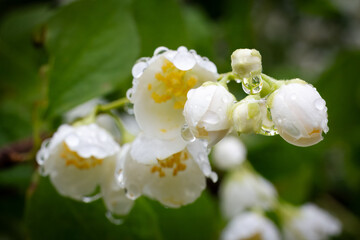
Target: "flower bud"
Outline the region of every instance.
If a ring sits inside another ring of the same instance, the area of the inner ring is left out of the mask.
[[[205,84],[198,88],[190,90],[187,96],[187,101],[185,105],[183,113],[188,126],[195,137],[200,138],[207,139],[210,144],[214,144],[226,135],[231,125],[228,117],[228,113],[235,100],[235,98],[226,88],[219,84]]]
[[[262,117],[260,101],[257,96],[249,96],[234,105],[233,105],[231,113],[231,118],[233,126],[235,130],[241,133],[256,133],[260,130],[262,122]]]
[[[305,147],[313,145],[319,142],[323,139],[322,134],[323,130],[326,134],[329,130],[327,124],[328,123],[326,102],[321,97],[315,88],[309,84],[294,83],[284,85],[270,96],[270,105],[272,118],[279,133],[282,138],[293,145]]]
[[[253,49],[238,49],[232,53],[231,58],[231,63],[233,72],[237,74],[240,78],[249,78],[249,77],[261,74],[262,70],[261,56],[259,52],[257,50]]]
[[[244,145],[238,137],[232,136],[227,136],[214,146],[213,155],[213,161],[216,167],[223,170],[230,170],[230,169],[235,167],[241,165],[242,163],[246,158],[246,149]]]

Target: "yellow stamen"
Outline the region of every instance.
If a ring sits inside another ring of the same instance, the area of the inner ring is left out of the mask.
[[[165,129],[160,129],[161,132],[166,133],[168,131]]]
[[[315,133],[319,133],[322,131],[319,129],[313,129],[313,131],[308,134],[311,135]]]
[[[181,171],[185,171],[187,166],[186,165],[186,164],[182,162],[188,160],[188,154],[186,151],[182,151],[174,154],[166,159],[162,160],[157,159],[158,162],[159,163],[151,168],[151,173],[155,173],[157,172],[159,173],[159,177],[164,177],[165,175],[164,169],[166,168],[169,169],[173,169],[173,174],[171,175],[175,176]]]
[[[103,159],[99,159],[92,156],[88,158],[84,158],[78,155],[79,154],[73,151],[72,150],[71,151],[65,142],[63,143],[64,149],[61,155],[60,155],[66,162],[66,166],[74,165],[76,168],[81,169],[87,169],[92,168],[98,165],[101,165],[103,161]]]
[[[193,76],[188,77],[184,75],[186,75],[187,71],[183,71],[178,69],[169,61],[165,59],[163,66],[161,67],[162,71],[155,74],[155,77],[161,84],[157,90],[157,92],[153,91],[151,94],[151,98],[157,103],[161,103],[166,102],[174,98],[174,106],[173,104],[174,109],[182,109],[184,106],[187,99],[187,95],[188,91],[196,85],[197,79]],[[148,87],[149,92],[153,89],[150,83]]]

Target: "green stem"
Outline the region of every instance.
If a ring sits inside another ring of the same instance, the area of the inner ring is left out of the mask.
[[[236,78],[233,72],[229,72],[227,73],[221,74],[218,80],[218,84],[219,83],[225,87],[227,88],[227,83],[232,80],[235,80]]]
[[[121,133],[121,144],[129,143],[133,141],[135,138],[134,134],[133,136],[129,131],[127,131],[123,123],[119,117],[110,111],[106,113],[109,114],[114,120]]]
[[[283,85],[285,81],[280,81],[273,78],[265,74],[261,74],[261,77],[263,81],[262,91],[261,89],[260,95],[262,98],[270,94],[276,90],[281,86]]]

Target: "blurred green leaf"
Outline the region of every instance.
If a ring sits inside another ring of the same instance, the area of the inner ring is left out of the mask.
[[[133,6],[133,10],[135,18],[141,39],[141,56],[152,56],[155,49],[160,46],[164,46],[172,49],[176,49],[182,45],[187,46],[188,42],[184,21],[178,1],[174,0],[134,0]]]
[[[139,51],[139,41],[136,30],[136,27],[130,13],[127,1],[109,0],[100,1],[94,0],[81,0],[68,5],[60,9],[50,20],[48,24],[46,43],[50,56],[49,91],[49,107],[48,112],[49,116],[61,113],[85,101],[109,92],[122,85],[127,80],[131,73],[131,67],[138,55]]]
[[[11,12],[2,18],[0,24],[0,116],[2,120],[0,127],[0,146],[24,137],[28,137],[31,133],[31,117],[34,101],[38,100],[40,96],[40,80],[38,76],[39,67],[44,60],[45,55],[44,52],[34,46],[33,41],[34,33],[38,28],[51,14],[46,5],[34,5]]]
[[[38,181],[32,188],[27,200],[26,213],[26,220],[28,232],[31,239],[161,239],[157,218],[154,212],[145,198],[138,199],[135,204],[129,215],[125,217],[123,225],[113,225],[105,216],[106,209],[101,199],[91,203],[84,203],[75,201],[59,195],[53,187],[48,178],[41,177]]]
[[[186,27],[189,43],[188,47],[196,50],[199,54],[208,57],[211,61],[214,57],[214,51],[215,47],[214,36],[214,30],[215,26],[201,9],[194,7],[188,6],[183,8],[183,10]]]
[[[154,201],[150,202],[158,216],[160,226],[164,239],[168,239],[175,240],[175,239],[198,240],[205,239],[203,240],[218,239],[219,235],[221,220],[218,212],[218,208],[217,204],[205,190],[200,198],[191,204],[177,209],[166,208],[159,203]]]

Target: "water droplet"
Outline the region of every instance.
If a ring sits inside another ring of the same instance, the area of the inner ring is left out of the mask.
[[[262,125],[259,133],[260,134],[267,136],[273,136],[278,134],[278,132],[275,126],[271,127],[263,126]]]
[[[191,131],[187,124],[184,124],[181,129],[181,135],[184,140],[188,142],[193,142],[197,139],[196,138],[192,132]]]
[[[131,88],[129,89],[128,89],[126,93],[126,96],[131,102],[133,94],[133,89]]]
[[[206,62],[210,60],[206,57],[202,57],[202,60]]]
[[[156,48],[154,52],[154,56],[156,56],[164,53],[168,51],[168,48],[162,46],[157,48]]]
[[[326,102],[325,104],[325,100],[324,100],[321,98],[320,98],[316,100],[315,99],[314,104],[316,109],[320,111],[324,110]]]
[[[192,69],[195,65],[196,64],[196,60],[192,54],[186,51],[186,52],[179,51],[175,56],[173,60],[173,64],[179,69],[185,71]]]
[[[198,53],[193,49],[192,49],[190,50],[189,51],[189,52],[195,55]]]
[[[228,103],[229,101],[229,99],[228,98],[224,96],[223,98],[222,96],[222,102],[224,103]]]
[[[250,94],[251,93],[250,89],[247,88],[244,83],[242,83],[242,87],[244,91],[246,94]]]
[[[138,78],[143,74],[144,70],[148,67],[148,63],[144,61],[139,61],[141,62],[137,62],[133,67],[132,70],[132,74],[134,78]]]
[[[115,177],[117,185],[121,188],[124,188],[124,173],[121,169],[116,172],[118,173],[115,173]]]
[[[220,117],[219,116],[216,112],[210,111],[208,111],[205,115],[202,120],[205,123],[209,124],[213,125],[211,124],[216,124],[220,121]]]
[[[137,184],[129,184],[129,185],[125,190],[126,197],[132,200],[134,200],[138,198],[141,194],[140,188],[139,188]]]
[[[211,172],[210,176],[209,176],[211,180],[215,183],[218,181],[218,176],[215,172]]]
[[[134,113],[133,104],[131,103],[126,103],[124,106],[124,108],[125,112],[129,114],[129,115],[133,115]]]
[[[75,135],[68,135],[70,136],[66,137],[65,141],[67,145],[67,146],[71,148],[76,146],[78,145],[80,141],[78,137]]]
[[[178,47],[177,51],[180,52],[188,52],[188,49],[186,47],[182,46]]]
[[[117,216],[111,212],[109,211],[107,211],[105,215],[106,215],[107,219],[112,223],[116,225],[121,225],[124,221],[124,219],[122,217],[118,216]]]
[[[238,84],[242,82],[242,80],[240,79],[235,79],[236,83],[238,83]]]
[[[97,193],[97,194],[90,196],[86,196],[81,198],[81,202],[82,201],[85,203],[89,203],[99,199],[100,197],[101,199],[101,193]]]
[[[38,170],[40,175],[42,176],[46,176],[46,174],[44,166],[40,165],[42,166],[39,166]]]

